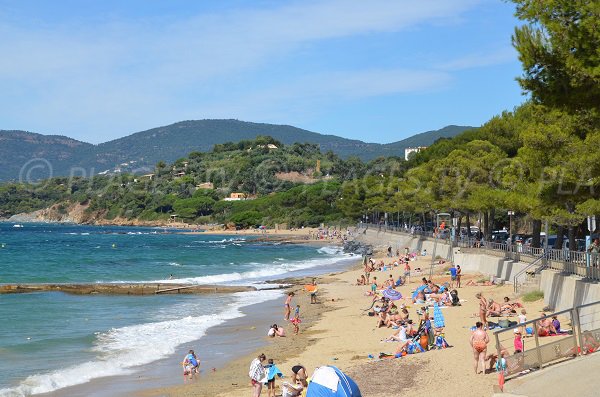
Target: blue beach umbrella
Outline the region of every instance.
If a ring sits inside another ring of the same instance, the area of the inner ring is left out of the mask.
[[[427,286],[428,285],[421,285],[415,290],[412,296],[412,299],[415,299],[417,295],[420,291],[424,291]]]
[[[383,296],[391,300],[398,300],[402,298],[402,294],[398,291],[391,288],[386,288],[382,293]]]

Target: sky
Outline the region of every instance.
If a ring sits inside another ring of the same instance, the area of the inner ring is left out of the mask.
[[[56,0],[0,0],[0,129],[64,135],[91,143],[105,142],[140,131],[184,120],[209,119],[229,119],[291,125],[313,131],[371,142],[388,143],[451,124],[479,126],[504,110],[511,110],[525,100],[515,78],[521,74],[521,67],[511,43],[511,34],[519,22],[513,15],[515,5],[502,0],[328,0],[317,1],[251,0],[210,1],[168,0]]]

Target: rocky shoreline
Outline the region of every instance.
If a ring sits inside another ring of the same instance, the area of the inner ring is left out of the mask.
[[[176,284],[164,283],[143,283],[113,284],[115,283],[73,284],[10,284],[0,285],[0,294],[28,293],[53,291],[79,295],[99,294],[110,295],[144,295],[167,294],[195,294],[218,293],[230,293],[252,291],[256,291],[256,287],[244,286],[202,285]]]

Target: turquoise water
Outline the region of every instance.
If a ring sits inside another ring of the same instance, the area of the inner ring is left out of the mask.
[[[281,297],[281,291],[266,290],[225,295],[79,296],[53,292],[12,295],[0,295],[0,317],[4,320],[0,330],[0,396],[25,396],[52,391],[87,382],[94,378],[135,373],[137,368],[159,359],[182,353],[184,344],[200,340],[208,328],[221,324],[227,319],[243,316],[242,307]],[[313,274],[338,269],[347,265],[350,259],[331,247],[318,247],[253,241],[252,237],[244,238],[173,233],[163,233],[163,229],[35,224],[26,224],[16,228],[10,223],[0,223],[0,283],[39,282],[182,282],[194,284],[253,284],[260,288],[270,278],[294,275]]]

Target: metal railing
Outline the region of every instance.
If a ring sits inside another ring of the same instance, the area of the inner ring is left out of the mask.
[[[574,274],[592,280],[600,281],[600,254],[562,249],[548,249],[526,246],[519,244],[511,244],[485,241],[473,238],[459,237],[452,240],[447,232],[443,238],[437,237],[438,242],[442,241],[456,247],[481,250],[481,252],[490,255],[501,256],[509,260],[535,263],[539,258],[544,257],[544,267],[560,271],[566,274]],[[437,240],[432,231],[414,230],[382,224],[368,224],[362,223],[357,227],[375,230],[379,232],[389,232],[418,237],[423,240]]]
[[[505,377],[510,378],[534,369],[540,369],[547,365],[571,359],[581,355],[590,354],[600,350],[600,301],[571,308],[519,324],[515,323],[511,326],[494,332],[495,346],[495,358],[501,357],[505,359],[506,365]],[[519,329],[522,336],[529,335],[534,337],[532,341],[528,338],[522,338],[523,350],[519,352],[510,348],[512,342],[514,348],[515,329]],[[548,326],[555,320],[560,322],[560,330],[553,329],[554,325]]]
[[[519,289],[519,280],[525,273],[526,277],[530,273],[532,268],[536,268],[533,272],[537,273],[547,266],[547,258],[546,254],[541,254],[538,258],[528,265],[523,269],[516,273],[513,279],[514,292],[517,293]]]

